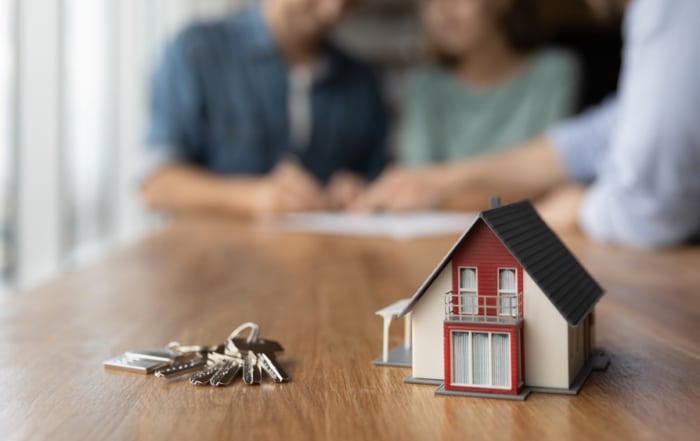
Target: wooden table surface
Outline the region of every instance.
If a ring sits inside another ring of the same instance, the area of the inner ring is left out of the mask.
[[[595,372],[577,397],[533,393],[525,402],[434,395],[434,386],[403,384],[409,369],[373,367],[371,360],[381,352],[381,320],[374,312],[398,299],[410,296],[448,249],[455,236],[403,242],[267,232],[221,219],[186,220],[88,267],[74,270],[45,286],[0,302],[0,440],[244,439],[305,440],[575,439],[700,439],[700,248],[690,248],[653,253],[603,247],[576,236],[562,237],[607,291],[597,308],[597,343],[608,351],[612,364],[606,372]],[[129,349],[159,347],[174,339],[183,343],[220,343],[237,326],[246,320],[260,323],[262,336],[279,340],[287,349],[280,359],[294,379],[288,384],[265,383],[258,387],[196,388],[185,382],[166,382],[158,378],[103,370],[102,362]],[[394,324],[392,346],[402,341],[403,322]]]

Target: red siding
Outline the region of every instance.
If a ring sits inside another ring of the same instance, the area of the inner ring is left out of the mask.
[[[519,351],[517,345],[519,334],[522,343],[522,334],[523,324],[522,322],[512,325],[498,325],[479,323],[466,323],[446,322],[444,325],[444,373],[445,381],[444,386],[445,390],[468,392],[472,392],[502,394],[510,394],[515,395],[519,392],[521,384],[518,380],[518,363],[517,359]],[[474,386],[474,387],[457,386],[452,384],[452,374],[451,331],[462,331],[502,333],[510,333],[511,381],[511,389],[494,389]],[[523,359],[520,366],[524,366],[524,361]],[[524,374],[520,376],[524,378]]]
[[[518,292],[523,292],[523,272],[521,267],[510,253],[482,220],[479,220],[472,228],[467,237],[453,256],[452,263],[452,273],[453,293],[459,293],[459,267],[477,267],[477,287],[479,295],[498,296],[498,268],[515,268],[517,272],[517,286]],[[488,310],[488,315],[497,315],[495,297],[487,300],[486,304],[493,307]],[[478,314],[486,314],[481,309]],[[522,316],[522,303],[519,312]]]

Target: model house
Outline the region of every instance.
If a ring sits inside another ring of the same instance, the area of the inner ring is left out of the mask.
[[[438,393],[523,399],[532,391],[577,393],[593,367],[607,366],[607,358],[601,351],[594,351],[594,307],[604,292],[556,235],[543,221],[529,202],[524,201],[504,206],[496,206],[480,214],[439,263],[415,294],[377,312],[385,318],[384,355],[376,364],[411,365],[412,373],[407,382],[439,384]],[[406,344],[389,352],[386,343],[390,318],[406,318]]]

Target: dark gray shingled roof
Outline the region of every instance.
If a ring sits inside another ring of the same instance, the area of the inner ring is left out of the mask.
[[[575,326],[589,313],[603,294],[603,290],[578,261],[552,230],[548,227],[528,201],[522,201],[504,206],[487,210],[479,214],[475,222],[482,219],[530,276],[570,325]],[[400,316],[406,315],[415,305],[451,259],[454,253],[468,236],[473,224],[459,239],[429,277],[414,295]]]

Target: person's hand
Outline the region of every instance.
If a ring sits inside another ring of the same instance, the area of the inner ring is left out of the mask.
[[[446,189],[441,181],[438,167],[429,167],[418,169],[409,169],[396,167],[388,170],[360,196],[356,200],[351,206],[351,210],[360,212],[383,211],[406,211],[436,208],[442,204],[446,196]]]
[[[367,188],[367,183],[365,179],[356,174],[345,171],[339,171],[332,176],[326,188],[326,193],[328,204],[331,209],[344,210],[349,208]]]
[[[289,212],[321,210],[327,206],[326,197],[318,181],[300,166],[292,161],[283,161],[270,174],[260,179],[254,189],[252,200],[252,215],[265,216]]]
[[[578,229],[578,215],[581,204],[586,191],[586,187],[574,185],[567,185],[558,188],[547,194],[535,204],[535,206],[540,215],[553,230],[560,232],[572,231]]]

